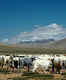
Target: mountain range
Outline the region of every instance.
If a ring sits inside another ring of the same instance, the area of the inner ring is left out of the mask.
[[[44,44],[56,41],[53,39],[43,39],[41,40],[37,40],[33,41],[29,40],[24,41],[20,41],[19,44],[28,43],[26,44],[33,43],[39,43],[43,44],[44,42]]]
[[[53,48],[62,49],[66,49],[66,38],[59,40],[57,40],[57,41],[53,39],[47,39],[43,40],[45,39],[41,40],[31,41],[26,41],[22,42],[22,41],[17,44],[16,45],[16,46],[21,47],[26,47],[31,48],[32,47],[39,48],[37,47],[49,48]]]
[[[61,49],[66,49],[66,38],[59,40],[57,40],[57,41],[53,39],[47,39],[43,40],[45,39],[42,40],[30,41],[23,41],[25,42],[21,41],[19,43],[15,44],[9,44],[4,46],[6,46],[14,48],[14,47],[19,48],[50,48],[48,49],[52,48]],[[1,44],[0,42],[0,47],[3,47],[4,45],[5,44]]]

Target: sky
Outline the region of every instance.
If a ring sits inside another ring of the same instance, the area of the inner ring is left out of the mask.
[[[66,26],[66,0],[0,0],[0,42],[6,42],[10,41],[12,42],[16,42],[16,37],[17,39],[18,37],[17,42],[22,39],[23,40],[28,40],[27,38],[28,36],[29,40],[41,38],[42,39],[47,37],[45,37],[44,36],[47,36],[46,35],[40,35],[39,33],[44,34],[46,34],[46,32],[49,36],[49,31],[51,32],[51,34],[50,38],[54,38],[54,36],[58,36],[62,35],[61,36],[65,37],[66,33],[65,34]],[[55,33],[59,32],[59,30],[58,32],[56,28],[60,29],[61,27],[63,34],[61,35],[62,34],[54,35],[53,37],[51,29],[52,27],[53,28],[56,29]],[[45,26],[47,27],[50,26],[51,24],[51,28],[50,27],[51,31],[50,29],[48,32],[47,28],[45,33]],[[40,33],[43,31],[39,30],[41,31],[38,31],[39,27],[44,30],[43,33]],[[38,32],[37,31],[36,34],[35,33],[34,35],[36,28]],[[38,36],[36,35],[37,33],[39,34]],[[55,37],[56,40],[57,37]],[[33,35],[28,35],[31,34]],[[44,37],[42,37],[40,36],[43,36]],[[55,25],[55,28],[54,27]]]

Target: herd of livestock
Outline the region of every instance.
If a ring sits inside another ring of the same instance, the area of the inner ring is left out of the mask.
[[[44,71],[49,71],[51,69],[52,72],[54,73],[58,72],[59,74],[61,69],[63,69],[65,72],[66,68],[66,55],[49,55],[45,54],[47,55],[25,55],[11,56],[13,55],[9,56],[1,55],[0,58],[0,67],[4,68],[2,67],[7,66],[14,69],[16,68],[17,69],[23,68],[27,67],[28,68],[28,72],[29,71],[35,72],[40,66]]]

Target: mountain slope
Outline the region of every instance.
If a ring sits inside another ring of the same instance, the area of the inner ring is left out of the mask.
[[[55,42],[50,45],[52,48],[59,48],[66,49],[66,38]]]
[[[16,45],[20,47],[35,48],[55,48],[62,49],[66,49],[66,39],[62,39],[62,40],[55,41],[51,40],[45,40],[32,42],[26,43],[28,42],[21,43]]]
[[[21,44],[26,43],[24,44],[34,43],[36,44],[37,43],[45,44],[56,41],[53,39],[41,39],[43,40],[39,40],[31,41],[20,41],[19,44]]]

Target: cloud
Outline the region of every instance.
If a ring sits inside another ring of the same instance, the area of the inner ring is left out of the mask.
[[[56,24],[49,24],[51,25],[42,26],[38,25],[34,25],[37,27],[35,28],[30,32],[22,32],[14,38],[13,38],[11,42],[16,43],[20,42],[21,41],[32,41],[46,39],[50,39],[59,40],[65,38],[66,38],[66,28],[63,27],[63,26]],[[7,40],[6,39],[6,41],[7,41]]]
[[[6,38],[7,39],[3,39],[2,42],[4,43],[8,43],[8,39]]]

